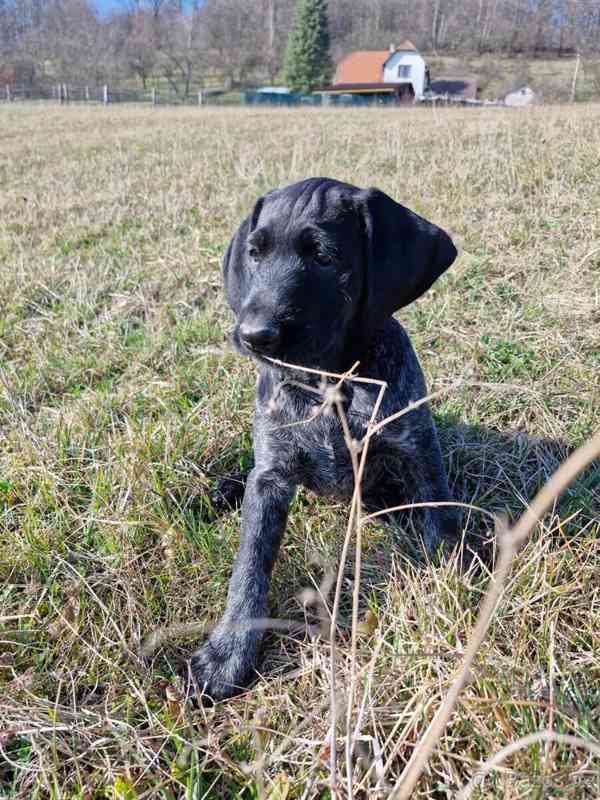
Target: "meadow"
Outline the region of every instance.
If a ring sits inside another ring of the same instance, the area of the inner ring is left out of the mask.
[[[433,565],[418,558],[400,531],[372,523],[364,530],[357,652],[353,659],[349,633],[353,572],[352,547],[345,571],[336,650],[336,683],[344,710],[351,672],[357,685],[348,720],[360,728],[354,755],[353,797],[386,797],[401,774],[459,667],[491,575],[495,513],[515,520],[562,461],[597,430],[600,399],[600,105],[550,106],[520,111],[497,109],[305,110],[87,108],[12,104],[0,108],[0,797],[72,799],[330,798],[330,648],[307,602],[325,587],[338,564],[349,508],[298,493],[273,581],[273,614],[300,623],[299,632],[269,634],[259,682],[241,696],[211,708],[195,708],[183,698],[178,667],[220,613],[239,531],[239,511],[214,515],[209,495],[218,477],[249,466],[255,367],[227,344],[232,319],[221,292],[220,260],[231,234],[262,192],[311,175],[328,175],[363,187],[373,185],[450,231],[460,250],[460,257],[431,291],[400,315],[424,367],[454,496],[465,504],[465,537],[476,556],[463,574],[453,559]],[[516,557],[494,618],[454,713],[412,796],[453,798],[489,758],[521,737],[543,730],[600,743],[600,465],[595,461],[557,501]],[[600,758],[585,748],[547,739],[519,748],[491,771],[470,796],[492,798],[588,798],[600,796]],[[336,728],[338,797],[346,797],[345,709]]]

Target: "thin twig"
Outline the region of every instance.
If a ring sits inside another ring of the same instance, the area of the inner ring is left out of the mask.
[[[266,357],[268,361],[276,365],[324,377],[328,377],[337,379],[350,380],[354,382],[383,386],[387,386],[386,382],[381,380],[361,377],[347,373],[335,373],[317,369],[305,367],[300,365],[282,361],[274,358]]]
[[[337,720],[336,687],[335,671],[336,667],[336,653],[335,642],[337,618],[341,596],[341,588],[346,560],[360,496],[360,490],[370,438],[369,434],[380,407],[388,383],[380,381],[368,381],[379,386],[379,393],[373,408],[367,431],[367,435],[363,446],[355,480],[355,487],[352,498],[350,512],[338,570],[330,630],[330,678],[332,731],[330,763],[332,792],[335,796],[337,786],[336,767],[337,753],[335,732]],[[354,449],[354,444],[351,440],[351,448]],[[343,410],[341,419],[345,417]]]
[[[400,511],[410,510],[418,508],[443,507],[455,507],[464,508],[478,512],[489,517],[494,520],[497,519],[495,515],[487,510],[475,505],[467,503],[455,501],[430,501],[426,502],[417,502],[388,507],[365,516],[361,519],[363,523],[373,520],[381,516],[395,512]]]
[[[410,403],[402,409],[387,417],[377,424],[367,435],[373,435],[377,433],[386,426],[392,422],[411,412],[430,401],[438,398],[458,387],[464,382],[463,379],[459,379],[451,384]]]
[[[355,483],[355,502],[354,525],[356,531],[355,566],[352,609],[350,686],[347,706],[346,723],[346,756],[347,788],[349,800],[353,799],[353,785],[352,753],[350,732],[355,686],[356,632],[358,625],[358,605],[360,584],[361,562],[361,519],[362,507],[361,486],[359,480],[359,468],[356,445],[352,438],[347,419],[341,402],[337,399],[336,407],[342,426],[345,440],[351,459]]]

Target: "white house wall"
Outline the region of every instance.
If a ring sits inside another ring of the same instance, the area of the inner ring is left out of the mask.
[[[507,94],[504,99],[504,102],[507,106],[520,107],[529,105],[535,101],[535,93],[529,87],[523,87],[523,88]]]
[[[387,83],[398,83],[404,81],[412,83],[414,91],[416,97],[422,96],[425,88],[425,61],[419,53],[412,51],[397,51],[391,55],[384,65],[384,70],[383,81]],[[398,66],[407,65],[411,66],[411,73],[409,79],[403,79],[398,77]]]

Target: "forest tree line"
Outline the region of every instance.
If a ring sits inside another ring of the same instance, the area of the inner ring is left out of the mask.
[[[0,0],[0,81],[31,85],[62,81],[99,84],[134,80],[145,88],[159,80],[179,94],[187,94],[199,86],[220,83],[228,87],[280,80],[286,44],[293,20],[296,0],[124,0],[109,13],[99,13],[92,0]],[[600,52],[600,0],[328,0],[332,61],[354,49],[384,49],[409,37],[424,52],[443,54],[493,53],[533,57],[570,55],[579,52],[587,56]]]

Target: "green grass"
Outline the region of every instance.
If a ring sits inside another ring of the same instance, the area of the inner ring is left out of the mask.
[[[264,676],[246,695],[212,709],[195,710],[180,702],[177,666],[196,643],[176,624],[217,621],[238,539],[238,512],[211,521],[209,493],[216,477],[248,466],[255,369],[229,349],[226,336],[232,321],[223,299],[219,263],[229,237],[258,195],[274,187],[317,173],[380,189],[447,228],[460,246],[460,259],[425,297],[401,313],[434,391],[464,381],[433,404],[454,493],[462,501],[516,517],[569,451],[598,428],[600,347],[600,207],[597,180],[600,146],[600,106],[546,107],[527,111],[91,109],[23,105],[1,108],[0,222],[0,798],[74,798],[329,797],[327,760],[329,649],[325,641],[270,635],[263,664]],[[594,467],[572,486],[517,558],[509,585],[455,715],[419,784],[419,797],[452,797],[489,755],[522,736],[544,728],[600,740],[599,467]],[[389,785],[397,779],[459,664],[490,576],[486,565],[460,576],[453,563],[418,565],[391,530],[371,524],[364,541],[361,616],[371,609],[358,647],[359,701],[367,685],[363,777],[357,769],[355,796],[373,796],[380,766]],[[294,504],[273,584],[273,610],[282,618],[304,619],[300,592],[319,583],[338,562],[348,509],[301,493]],[[479,797],[591,797],[600,794],[599,762],[582,751],[553,744],[520,750],[486,781]],[[464,516],[466,534],[492,538],[489,520],[473,511]],[[338,641],[339,684],[346,689],[351,665],[347,635]],[[172,631],[154,652],[141,658],[140,645],[160,627]],[[348,631],[349,583],[342,602],[342,630]]]

